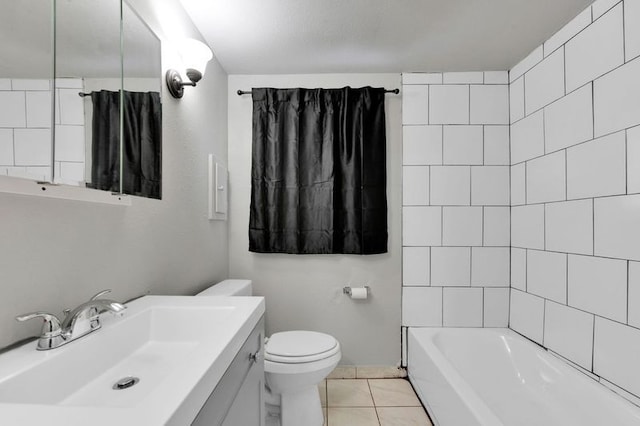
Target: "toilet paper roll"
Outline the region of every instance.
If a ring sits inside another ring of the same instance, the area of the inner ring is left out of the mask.
[[[367,288],[363,287],[360,287],[356,288],[352,288],[351,291],[351,298],[354,299],[367,299],[368,295],[368,293]]]

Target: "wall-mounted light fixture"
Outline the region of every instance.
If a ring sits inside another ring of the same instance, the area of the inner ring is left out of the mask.
[[[180,56],[184,65],[185,73],[190,82],[184,82],[179,71],[173,69],[169,69],[166,74],[166,81],[169,91],[174,98],[182,98],[184,91],[184,86],[196,86],[196,83],[202,79],[208,62],[213,56],[212,52],[206,44],[194,39],[185,39],[180,44]]]

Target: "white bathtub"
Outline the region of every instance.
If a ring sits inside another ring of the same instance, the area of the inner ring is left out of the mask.
[[[410,328],[408,335],[408,368],[409,378],[437,426],[573,426],[640,426],[640,409],[543,349],[508,329],[428,328]]]

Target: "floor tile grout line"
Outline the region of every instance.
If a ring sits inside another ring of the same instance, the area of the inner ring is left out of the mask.
[[[377,421],[379,426],[381,425],[380,418],[378,414],[378,412],[376,402],[373,396],[373,393],[371,388],[370,379],[365,379],[367,380],[367,384],[369,391],[370,396],[373,403],[373,407],[376,417]]]

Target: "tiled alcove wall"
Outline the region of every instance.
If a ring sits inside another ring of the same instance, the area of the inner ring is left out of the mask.
[[[611,382],[640,397],[640,208],[640,126],[640,99],[640,0],[598,0],[510,71],[512,245],[510,327],[600,377],[611,387]]]
[[[441,326],[486,327],[507,326],[509,302],[509,247],[510,241],[509,218],[509,115],[508,76],[506,72],[491,72],[403,74],[403,275],[402,326]]]
[[[5,175],[44,180],[49,180],[51,173],[51,81],[35,79],[0,79],[0,175]],[[83,99],[77,94],[83,90],[83,79],[56,79],[56,110],[55,116],[56,148],[55,175],[67,182],[84,182],[85,148],[85,119]]]

